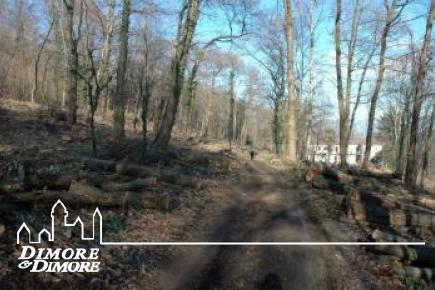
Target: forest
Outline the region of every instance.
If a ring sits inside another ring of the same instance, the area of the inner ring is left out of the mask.
[[[433,134],[435,119],[435,53],[434,36],[435,0],[14,0],[0,0],[0,241],[0,283],[10,289],[435,289],[435,145]],[[24,246],[37,242],[41,248],[100,248],[99,273],[33,273],[16,265]],[[94,233],[96,211],[101,216],[99,241]],[[120,241],[129,241],[133,246],[119,245]],[[92,227],[92,239],[84,239]],[[27,230],[25,242],[19,234]],[[55,215],[66,217],[55,222]]]

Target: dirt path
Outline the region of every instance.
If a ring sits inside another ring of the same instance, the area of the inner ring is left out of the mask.
[[[300,246],[193,246],[185,248],[185,254],[174,261],[163,271],[160,280],[163,289],[266,289],[270,290],[287,289],[329,289],[334,288],[327,256],[331,257],[334,250],[330,247]],[[246,164],[242,170],[242,179],[234,190],[238,193],[232,205],[225,210],[216,227],[208,236],[204,236],[202,241],[244,241],[277,242],[326,241],[320,230],[310,222],[305,213],[303,203],[298,197],[296,181],[287,179],[276,171],[260,162],[253,161]]]

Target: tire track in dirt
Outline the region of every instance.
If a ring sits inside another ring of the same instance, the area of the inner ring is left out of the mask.
[[[330,272],[326,260],[325,248],[308,246],[193,246],[186,248],[185,254],[174,261],[162,272],[160,283],[163,289],[260,289],[276,290],[283,289],[332,289],[333,285],[329,276]],[[272,242],[326,241],[322,233],[306,216],[303,209],[304,205],[298,198],[294,191],[293,181],[289,180],[278,172],[260,162],[255,161],[247,163],[242,170],[240,182],[233,190],[239,192],[239,198],[234,201],[233,205],[226,209],[214,231],[201,241],[232,241],[247,242],[251,241]]]

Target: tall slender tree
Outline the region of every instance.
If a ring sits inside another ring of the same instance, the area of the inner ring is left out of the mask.
[[[180,17],[178,33],[176,43],[175,52],[171,62],[170,76],[171,82],[171,93],[167,100],[166,108],[162,117],[161,124],[154,141],[154,145],[161,148],[167,148],[169,143],[173,127],[176,119],[177,111],[184,82],[184,76],[188,58],[189,52],[191,48],[194,34],[199,14],[199,10],[202,0],[190,0],[188,1],[182,1],[186,3],[182,8]]]
[[[227,130],[228,136],[229,148],[230,152],[232,149],[232,145],[234,138],[234,128],[235,118],[234,120],[235,114],[235,76],[234,65],[232,65],[229,76],[229,89],[230,107],[228,123],[228,132]]]
[[[115,23],[115,14],[116,0],[107,0],[107,4],[109,9],[107,19],[106,26],[102,27],[104,38],[104,46],[101,52],[101,57],[103,62],[99,69],[98,73],[98,77],[101,78],[106,79],[110,73],[113,42],[114,31]],[[102,94],[103,100],[103,118],[107,112],[107,109],[110,96],[109,91],[110,91],[107,87],[103,95]]]
[[[385,57],[387,49],[387,41],[389,33],[395,21],[400,15],[402,11],[406,4],[402,4],[401,8],[397,14],[396,11],[398,7],[397,0],[392,0],[392,2],[388,4],[388,0],[384,0],[384,5],[386,12],[386,19],[381,38],[381,44],[377,74],[376,84],[371,98],[366,139],[366,147],[362,167],[367,169],[372,145],[372,139],[374,124],[377,103],[384,79],[385,67]]]
[[[411,99],[412,99],[411,92],[406,88],[407,93],[406,93],[403,107],[402,112],[400,130],[399,142],[399,146],[396,158],[396,166],[395,170],[393,174],[396,178],[402,179],[404,173],[406,162],[406,156],[405,156],[408,143],[409,127]]]
[[[424,187],[429,168],[429,162],[430,152],[432,147],[433,135],[433,129],[435,121],[435,102],[433,99],[432,101],[432,107],[431,118],[430,116],[427,132],[425,137],[424,144],[423,156],[421,172],[420,187]]]
[[[336,63],[337,87],[337,94],[339,114],[339,132],[340,154],[340,158],[341,166],[346,166],[347,149],[346,142],[347,135],[348,129],[348,112],[346,102],[343,91],[343,80],[341,68],[341,26],[342,4],[342,0],[337,0],[336,3],[335,26],[335,41]]]
[[[362,45],[361,26],[362,20],[363,6],[362,1],[358,0],[352,1],[350,31],[348,39],[342,40],[342,28],[341,24],[342,18],[342,0],[336,0],[335,30],[336,73],[337,79],[337,96],[339,116],[339,127],[340,167],[347,167],[347,156],[348,146],[351,139],[356,113],[361,102],[363,86],[365,82],[366,74],[377,46],[375,42],[369,47]],[[355,80],[355,72],[358,68],[360,62],[365,62],[360,69],[360,77],[357,89],[353,90],[353,84]],[[345,42],[346,51],[344,54],[346,57],[346,66],[345,79],[343,78],[342,65],[343,57],[342,46]],[[359,57],[357,53],[363,48],[365,50]],[[354,104],[351,109],[352,100],[354,100]],[[354,90],[356,94],[354,97]]]
[[[34,103],[38,93],[38,82],[39,64],[44,48],[49,39],[54,23],[55,22],[51,21],[50,25],[45,37],[44,38],[42,43],[39,48],[35,58],[34,73],[34,84],[32,89],[31,98],[31,103],[33,104]]]
[[[72,124],[76,123],[77,119],[77,90],[78,76],[77,76],[79,57],[77,48],[80,37],[81,22],[79,25],[78,32],[77,36],[74,33],[74,20],[75,0],[63,0],[64,6],[64,37],[67,50],[67,75],[66,84],[67,100],[69,111],[69,117]]]
[[[120,41],[118,62],[117,71],[117,79],[116,90],[113,99],[114,114],[113,115],[113,135],[115,139],[124,138],[125,112],[125,102],[127,91],[127,86],[126,79],[127,73],[128,47],[128,41],[129,27],[131,7],[131,0],[123,0],[122,17],[121,21],[120,34]]]
[[[287,45],[287,83],[288,97],[287,120],[287,158],[289,162],[296,163],[297,161],[297,133],[296,128],[297,94],[293,70],[293,37],[292,8],[290,0],[283,0],[284,7],[285,21],[284,27]]]
[[[407,157],[407,161],[404,181],[405,185],[412,188],[416,186],[418,173],[417,162],[417,148],[420,117],[422,105],[424,98],[422,93],[423,89],[423,82],[426,75],[429,52],[429,48],[432,37],[433,22],[435,17],[435,0],[431,0],[431,3],[427,19],[424,39],[420,53],[415,79],[412,90],[413,103],[411,127],[409,146]]]

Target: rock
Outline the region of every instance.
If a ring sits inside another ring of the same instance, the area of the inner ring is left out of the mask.
[[[421,268],[409,266],[404,266],[402,267],[395,267],[394,272],[398,275],[402,277],[404,277],[416,280],[417,279],[423,279],[427,281],[435,280],[435,269],[433,268]]]
[[[6,182],[0,183],[0,193],[5,194],[5,193],[9,194],[11,193],[23,191],[25,190],[25,186],[23,182],[17,182],[13,181],[11,182]]]
[[[413,265],[433,268],[435,265],[435,248],[427,246],[415,246],[393,245],[379,245],[369,246],[366,249],[377,254],[394,256],[398,258],[402,261],[411,262]]]
[[[41,149],[39,153],[39,157],[42,158],[48,158],[52,157],[54,153],[55,153],[53,148],[48,148],[44,149]]]
[[[359,221],[363,221],[377,224],[397,226],[406,226],[433,227],[435,224],[435,216],[432,212],[398,202],[394,196],[377,195],[366,193],[362,193],[356,190],[352,190],[348,195],[347,202],[348,216],[352,217]]]
[[[400,258],[395,256],[389,255],[376,255],[375,259],[376,259],[377,262],[383,264],[387,263],[388,264],[401,261],[400,260]]]
[[[68,135],[62,135],[61,138],[61,140],[67,143],[72,142],[72,137]]]
[[[405,238],[396,234],[393,234],[389,232],[383,231],[380,230],[380,229],[376,229],[371,233],[371,237],[374,241],[379,242],[406,242],[409,240]]]

